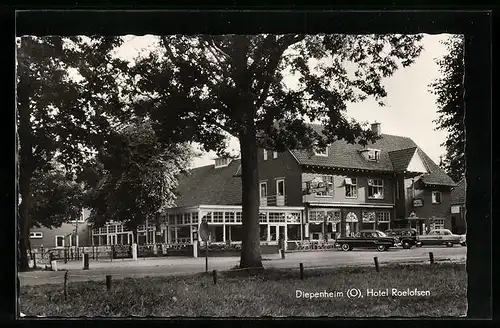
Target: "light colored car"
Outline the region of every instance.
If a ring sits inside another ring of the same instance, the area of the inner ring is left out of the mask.
[[[460,244],[463,246],[467,246],[466,238],[466,234],[462,234],[461,236],[460,234],[461,239]]]
[[[445,245],[451,247],[456,244],[461,244],[462,240],[462,236],[453,234],[449,229],[434,229],[429,232],[429,234],[425,235],[418,236],[418,240],[420,241],[422,246],[431,245]]]

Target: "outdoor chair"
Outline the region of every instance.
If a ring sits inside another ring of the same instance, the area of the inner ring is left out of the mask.
[[[303,241],[302,244],[302,249],[305,250],[310,250],[311,248],[311,242],[309,241]]]

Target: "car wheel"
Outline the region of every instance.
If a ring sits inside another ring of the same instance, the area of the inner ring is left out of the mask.
[[[377,248],[377,250],[383,252],[381,251],[386,251],[388,248],[388,246],[384,245],[378,245]]]
[[[350,251],[351,249],[350,245],[348,244],[342,244],[341,247],[342,250],[345,251]]]
[[[403,248],[406,249],[410,249],[411,247],[409,243],[408,242],[404,242],[403,244]]]
[[[422,247],[422,243],[418,243],[414,246],[418,247]]]
[[[466,242],[462,242],[461,245],[463,246],[467,246]]]
[[[445,245],[448,247],[453,247],[453,243],[449,242]]]

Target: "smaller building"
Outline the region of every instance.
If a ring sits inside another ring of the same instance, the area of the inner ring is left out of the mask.
[[[49,229],[51,228],[42,227],[38,228],[34,227],[30,229],[30,243],[32,249],[38,249],[42,247],[45,249],[62,248],[69,246],[91,246],[91,230],[87,220],[91,211],[87,209],[82,209],[82,214],[80,219],[75,221],[69,221],[61,225],[61,227]]]
[[[458,234],[465,234],[467,229],[466,224],[466,183],[465,178],[458,182],[457,186],[452,189],[451,194],[451,202],[450,200],[451,208],[451,229],[453,233]]]

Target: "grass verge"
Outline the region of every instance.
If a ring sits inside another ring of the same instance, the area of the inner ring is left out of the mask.
[[[218,317],[303,316],[354,317],[383,317],[394,316],[405,317],[422,316],[437,317],[466,315],[467,303],[467,272],[464,264],[445,263],[430,265],[394,265],[381,267],[379,274],[372,268],[305,269],[305,279],[300,281],[298,270],[286,269],[275,269],[221,272],[215,286],[211,276],[205,274],[177,277],[130,278],[114,280],[111,291],[106,291],[105,281],[72,282],[69,275],[68,298],[64,299],[63,282],[59,285],[25,286],[21,288],[21,311],[28,316],[99,317],[149,316],[170,317],[195,317],[199,316]],[[392,296],[392,288],[402,291],[413,290],[428,291],[430,295],[416,296]],[[297,296],[298,290],[306,293],[329,292],[328,297],[305,298]],[[360,290],[363,297],[347,297],[348,291],[351,287]],[[367,290],[380,291],[389,291],[389,295],[369,296]]]

